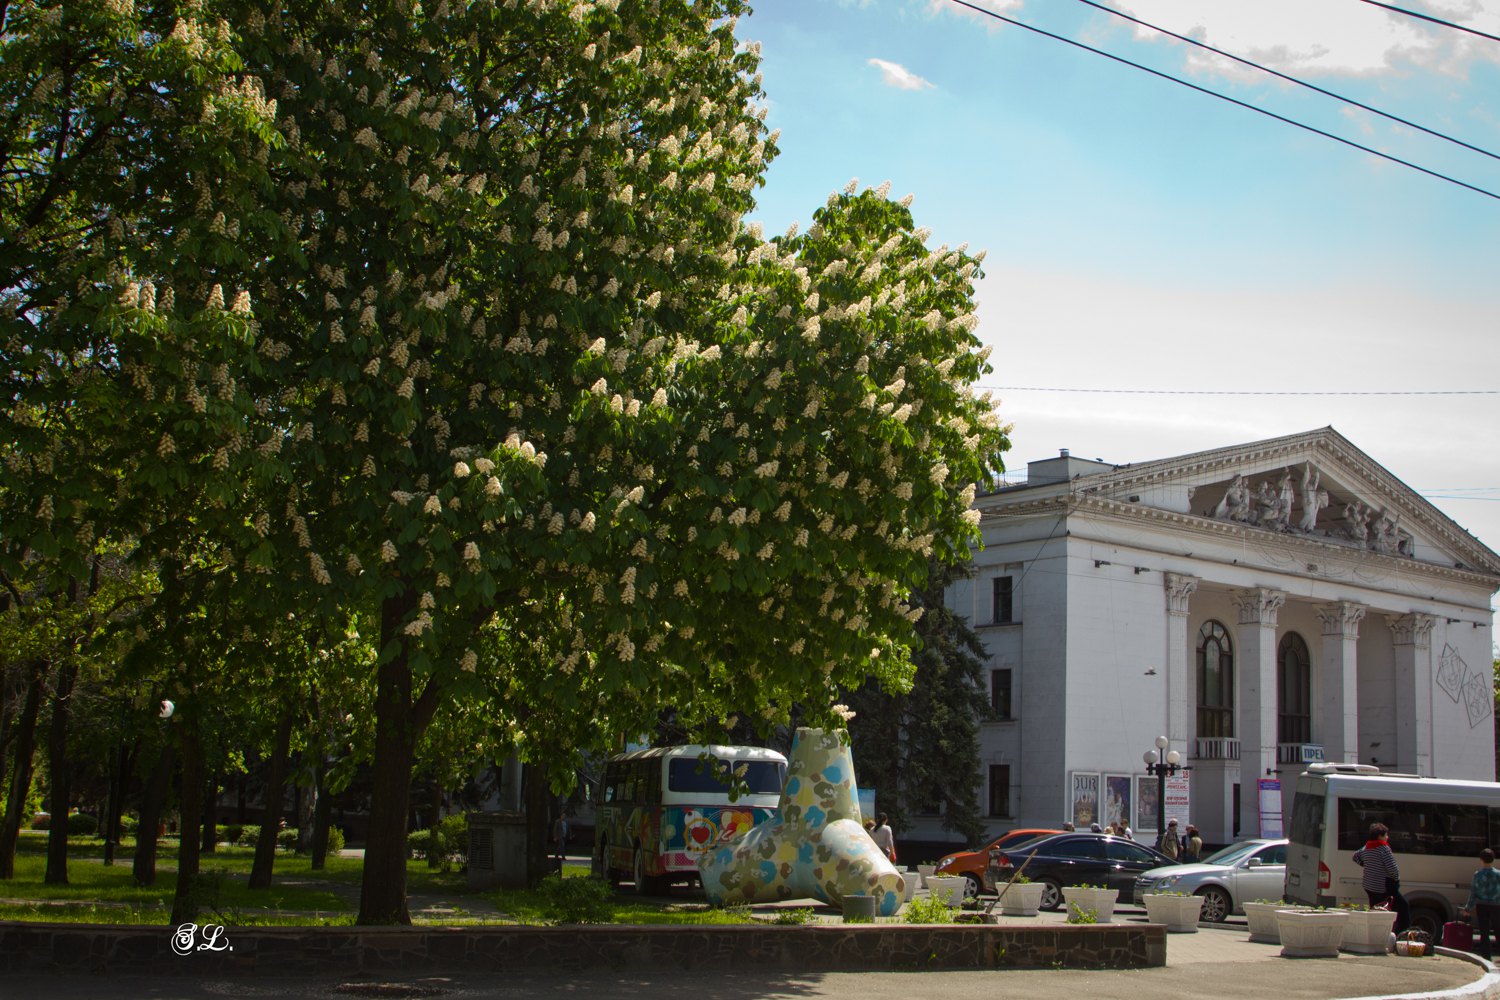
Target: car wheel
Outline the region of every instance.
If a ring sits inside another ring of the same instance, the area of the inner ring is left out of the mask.
[[[973,900],[979,897],[981,890],[981,886],[978,877],[970,873],[965,873],[964,897],[965,901]]]
[[[1060,884],[1054,880],[1043,879],[1043,891],[1040,908],[1049,911],[1054,911],[1060,909],[1062,902],[1062,893]]]
[[[1232,903],[1229,897],[1222,889],[1210,886],[1203,889],[1196,893],[1203,898],[1200,913],[1200,920],[1204,922],[1219,923],[1225,920],[1232,908]]]

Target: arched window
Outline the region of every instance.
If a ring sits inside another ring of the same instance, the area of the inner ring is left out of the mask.
[[[1300,635],[1290,631],[1281,640],[1278,651],[1278,743],[1311,743],[1310,655],[1307,645]]]
[[[1202,738],[1232,738],[1234,734],[1234,670],[1232,646],[1228,632],[1220,622],[1211,620],[1204,623],[1199,632],[1197,642],[1197,737]]]

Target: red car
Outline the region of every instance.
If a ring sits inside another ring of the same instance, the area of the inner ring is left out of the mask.
[[[991,892],[995,891],[986,874],[993,856],[1006,849],[1030,839],[1062,832],[1055,829],[1028,828],[1009,831],[978,850],[958,852],[946,856],[939,861],[935,874],[942,876],[962,876],[966,879],[965,899],[974,898],[982,891]]]

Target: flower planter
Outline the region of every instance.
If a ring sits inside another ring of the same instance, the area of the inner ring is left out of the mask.
[[[844,923],[874,923],[877,915],[879,898],[875,896],[863,895],[849,895],[843,897],[841,902],[843,919]]]
[[[1241,905],[1246,915],[1249,931],[1249,940],[1253,942],[1280,944],[1280,939],[1276,916],[1278,910],[1287,908],[1283,905],[1276,903],[1247,902]]]
[[[999,900],[1001,913],[1008,916],[1037,916],[1046,886],[1039,882],[1026,882],[999,886],[1001,893]]]
[[[936,864],[931,865],[917,865],[917,872],[919,873],[920,887],[927,888],[927,880],[935,874],[936,868]]]
[[[1070,907],[1074,904],[1085,910],[1094,910],[1098,924],[1111,922],[1115,904],[1118,897],[1118,889],[1103,889],[1079,886],[1065,886],[1062,891],[1065,902]]]
[[[914,870],[909,870],[902,873],[904,884],[904,902],[910,902],[913,897],[921,879],[920,875]]]
[[[1144,903],[1150,922],[1165,924],[1169,933],[1197,933],[1203,897],[1195,895],[1176,895],[1149,893],[1144,895]]]
[[[1282,947],[1281,956],[1286,957],[1337,957],[1349,916],[1348,911],[1327,910],[1321,911],[1281,909],[1277,911],[1277,923]]]
[[[1349,953],[1378,955],[1387,953],[1392,929],[1396,915],[1392,910],[1351,910],[1345,926],[1341,950]]]
[[[961,907],[964,900],[964,887],[967,880],[960,876],[956,877],[948,876],[928,876],[925,881],[932,899],[942,901],[944,905],[956,908]]]

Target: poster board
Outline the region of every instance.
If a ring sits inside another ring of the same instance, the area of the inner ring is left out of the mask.
[[[1103,823],[1100,819],[1100,772],[1091,772],[1073,771],[1070,775],[1070,805],[1068,815],[1078,830],[1087,830],[1094,823]]]
[[[1257,780],[1258,804],[1260,832],[1258,836],[1266,838],[1280,838],[1284,836],[1283,827],[1282,794],[1280,778],[1263,778]]]
[[[1167,776],[1165,787],[1165,814],[1168,821],[1175,817],[1183,830],[1191,820],[1190,777],[1186,772]]]
[[[1134,828],[1137,832],[1142,831],[1157,832],[1157,818],[1159,794],[1158,779],[1150,775],[1136,775],[1135,780],[1136,822]]]

